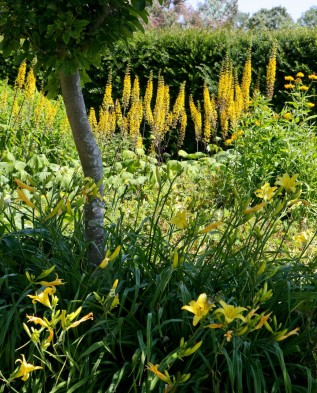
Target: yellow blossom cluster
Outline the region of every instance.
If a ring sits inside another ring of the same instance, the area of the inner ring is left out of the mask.
[[[266,89],[267,97],[272,100],[274,92],[274,87],[276,75],[276,61],[277,47],[277,43],[275,42],[274,41],[268,64],[267,70],[266,81]]]

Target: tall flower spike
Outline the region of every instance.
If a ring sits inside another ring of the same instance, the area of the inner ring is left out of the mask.
[[[124,78],[123,88],[122,99],[122,104],[124,108],[126,111],[129,105],[131,93],[131,82],[130,69],[128,65]]]
[[[30,100],[33,100],[35,95],[36,89],[36,79],[34,75],[33,69],[32,67],[28,73],[25,85],[24,87],[26,98]]]
[[[244,103],[244,107],[247,108],[249,104],[250,96],[251,76],[252,72],[251,53],[251,47],[250,47],[248,52],[248,56],[244,66],[241,88],[243,96]]]
[[[23,61],[20,66],[19,68],[17,77],[15,81],[15,87],[19,89],[22,89],[23,86],[25,81],[26,69],[26,63],[27,62]]]
[[[274,92],[274,87],[276,75],[276,61],[277,47],[277,43],[275,42],[274,41],[268,64],[267,70],[266,83],[266,89],[267,97],[272,100]]]

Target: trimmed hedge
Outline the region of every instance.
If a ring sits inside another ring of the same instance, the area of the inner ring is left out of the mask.
[[[281,30],[273,32],[264,31],[255,33],[233,30],[218,30],[214,31],[198,30],[155,30],[149,31],[144,34],[137,34],[126,44],[121,42],[116,44],[114,50],[106,55],[100,69],[91,70],[90,75],[92,81],[85,86],[87,105],[96,107],[100,105],[108,75],[111,69],[114,86],[114,93],[117,98],[121,96],[123,78],[127,65],[130,65],[132,75],[139,75],[141,89],[146,87],[146,81],[152,69],[155,79],[160,71],[164,76],[166,82],[170,87],[173,99],[177,95],[180,84],[186,80],[186,93],[192,93],[196,99],[201,98],[203,82],[207,75],[211,90],[216,93],[219,73],[222,61],[228,52],[240,76],[245,62],[249,46],[252,41],[253,84],[259,77],[262,91],[265,91],[265,81],[266,69],[272,44],[275,39],[278,43],[277,64],[277,80],[275,92],[283,88],[285,75],[294,75],[297,71],[310,72],[317,72],[317,29],[299,28],[294,28],[290,30]],[[275,105],[279,103],[275,96]]]

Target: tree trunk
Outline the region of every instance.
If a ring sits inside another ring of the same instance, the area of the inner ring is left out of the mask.
[[[102,182],[103,176],[103,170],[102,157],[90,127],[87,116],[84,100],[80,83],[80,76],[78,71],[74,74],[68,75],[61,71],[59,75],[64,103],[66,108],[67,115],[70,125],[85,177],[93,179],[96,184],[100,182],[99,192],[103,199],[103,186]],[[97,197],[88,196],[88,203],[86,203],[84,215],[85,219],[85,234],[88,245],[87,255],[89,263],[93,265],[98,265],[104,257],[104,201]]]

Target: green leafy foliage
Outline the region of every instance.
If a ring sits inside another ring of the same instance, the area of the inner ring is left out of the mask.
[[[166,388],[183,393],[210,389],[219,393],[246,392],[316,392],[316,249],[316,203],[314,162],[316,147],[315,128],[305,92],[294,90],[282,112],[276,114],[262,97],[254,100],[249,112],[238,127],[243,131],[227,151],[213,152],[209,155],[181,153],[179,159],[158,164],[157,159],[135,149],[128,137],[117,134],[110,141],[97,134],[104,162],[105,204],[105,258],[99,267],[93,269],[86,261],[82,209],[89,196],[98,198],[98,188],[91,179],[82,179],[74,145],[64,121],[64,109],[55,102],[46,103],[49,109],[57,107],[53,120],[45,109],[38,122],[22,92],[16,93],[3,84],[0,93],[7,92],[7,104],[0,107],[1,128],[0,210],[0,392],[106,392],[121,391],[162,393]],[[35,368],[24,382],[25,369],[20,368],[24,361]],[[51,307],[37,300],[45,290]],[[36,93],[31,102],[37,107],[40,96]],[[11,110],[16,99],[19,104],[20,111]],[[56,292],[50,288],[62,278],[64,285],[55,284]]]

